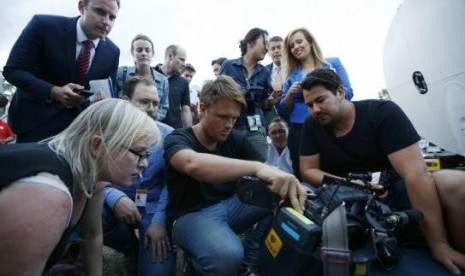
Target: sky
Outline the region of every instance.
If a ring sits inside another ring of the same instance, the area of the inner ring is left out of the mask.
[[[182,46],[187,52],[187,62],[192,64],[197,72],[191,84],[200,87],[205,80],[213,78],[211,60],[221,57],[236,58],[240,56],[239,42],[251,28],[257,27],[267,30],[270,36],[278,35],[284,38],[291,30],[304,26],[313,33],[321,47],[325,57],[338,56],[347,70],[354,93],[354,99],[378,98],[378,91],[386,87],[383,72],[383,47],[387,32],[397,9],[404,0],[292,0],[288,1],[268,0],[132,0],[121,0],[121,8],[109,38],[121,49],[120,65],[133,65],[133,60],[130,51],[130,42],[137,33],[147,34],[155,44],[155,57],[152,64],[163,63],[164,53],[167,46],[174,44]],[[0,67],[4,66],[12,46],[24,27],[34,14],[52,14],[68,16],[80,15],[77,6],[78,0],[3,0],[2,13],[0,20]],[[267,57],[261,64],[266,65],[272,61]]]

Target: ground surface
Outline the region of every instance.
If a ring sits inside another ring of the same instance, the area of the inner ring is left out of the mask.
[[[104,246],[103,251],[104,256],[103,259],[103,266],[104,264],[103,272],[103,276],[115,276],[119,275],[119,267],[123,259],[123,255],[120,253],[110,248]],[[181,266],[183,262],[182,254],[178,254],[176,271],[175,272],[175,276],[183,276]]]
[[[118,270],[123,258],[122,254],[110,248],[104,246],[103,251],[104,255],[103,262],[104,268],[103,275],[106,276],[114,276],[118,275]]]

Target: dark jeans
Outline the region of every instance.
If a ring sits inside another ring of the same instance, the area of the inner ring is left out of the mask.
[[[152,260],[151,246],[144,246],[144,237],[145,233],[152,221],[152,215],[142,212],[142,219],[137,226],[139,230],[139,238],[137,237],[133,228],[118,220],[109,206],[104,203],[102,218],[104,238],[104,245],[114,249],[122,253],[127,254],[134,250],[138,250],[138,271],[139,275],[173,275],[175,267],[176,256],[174,252],[170,252],[168,258],[161,262]]]

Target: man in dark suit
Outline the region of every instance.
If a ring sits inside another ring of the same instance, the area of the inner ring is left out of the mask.
[[[11,51],[3,73],[6,80],[17,87],[9,109],[9,123],[16,134],[18,142],[27,142],[38,141],[58,133],[67,127],[70,123],[88,104],[85,98],[74,91],[89,87],[89,80],[111,78],[114,84],[120,53],[119,48],[106,37],[111,30],[119,10],[120,0],[79,0],[78,6],[81,16],[72,18],[48,15],[35,15],[25,28],[14,45]],[[87,54],[87,64],[82,68],[81,63],[77,61],[86,49],[90,56],[90,60]],[[83,71],[80,75],[77,71]]]
[[[281,90],[282,88],[283,77],[283,73],[281,69],[281,60],[282,56],[283,40],[280,36],[274,36],[269,39],[269,43],[268,54],[272,61],[273,62],[265,66],[270,72],[270,83],[274,90]]]
[[[264,116],[266,120],[266,126],[270,125],[273,120],[279,116],[280,117],[287,121],[287,114],[278,114],[278,108],[277,110],[276,105],[281,98],[282,92],[282,86],[284,75],[281,65],[283,42],[284,44],[282,37],[278,36],[274,36],[269,39],[268,55],[273,62],[264,67],[269,71],[269,78],[270,84],[273,90],[270,95],[269,100],[274,106],[268,110],[264,111]],[[267,132],[269,131],[267,128]]]

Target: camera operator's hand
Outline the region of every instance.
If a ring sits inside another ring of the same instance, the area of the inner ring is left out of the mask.
[[[439,243],[441,244],[431,245],[431,250],[434,258],[444,265],[450,272],[456,275],[461,275],[461,270],[465,269],[465,255],[451,248],[449,244],[445,243]]]
[[[82,96],[75,92],[74,91],[74,90],[83,89],[84,87],[80,85],[72,83],[69,83],[65,85],[60,87],[61,86],[54,86],[51,91],[50,96],[51,99],[57,101],[61,103],[65,106],[67,107],[71,107],[84,103],[86,100],[86,98]]]
[[[284,172],[276,168],[272,167],[268,165],[265,165],[257,171],[256,176],[269,184],[269,188],[273,193],[278,194],[282,197],[288,196],[290,200],[293,207],[299,212],[303,213],[305,204],[306,196],[307,198],[306,190],[303,186],[294,175]]]

